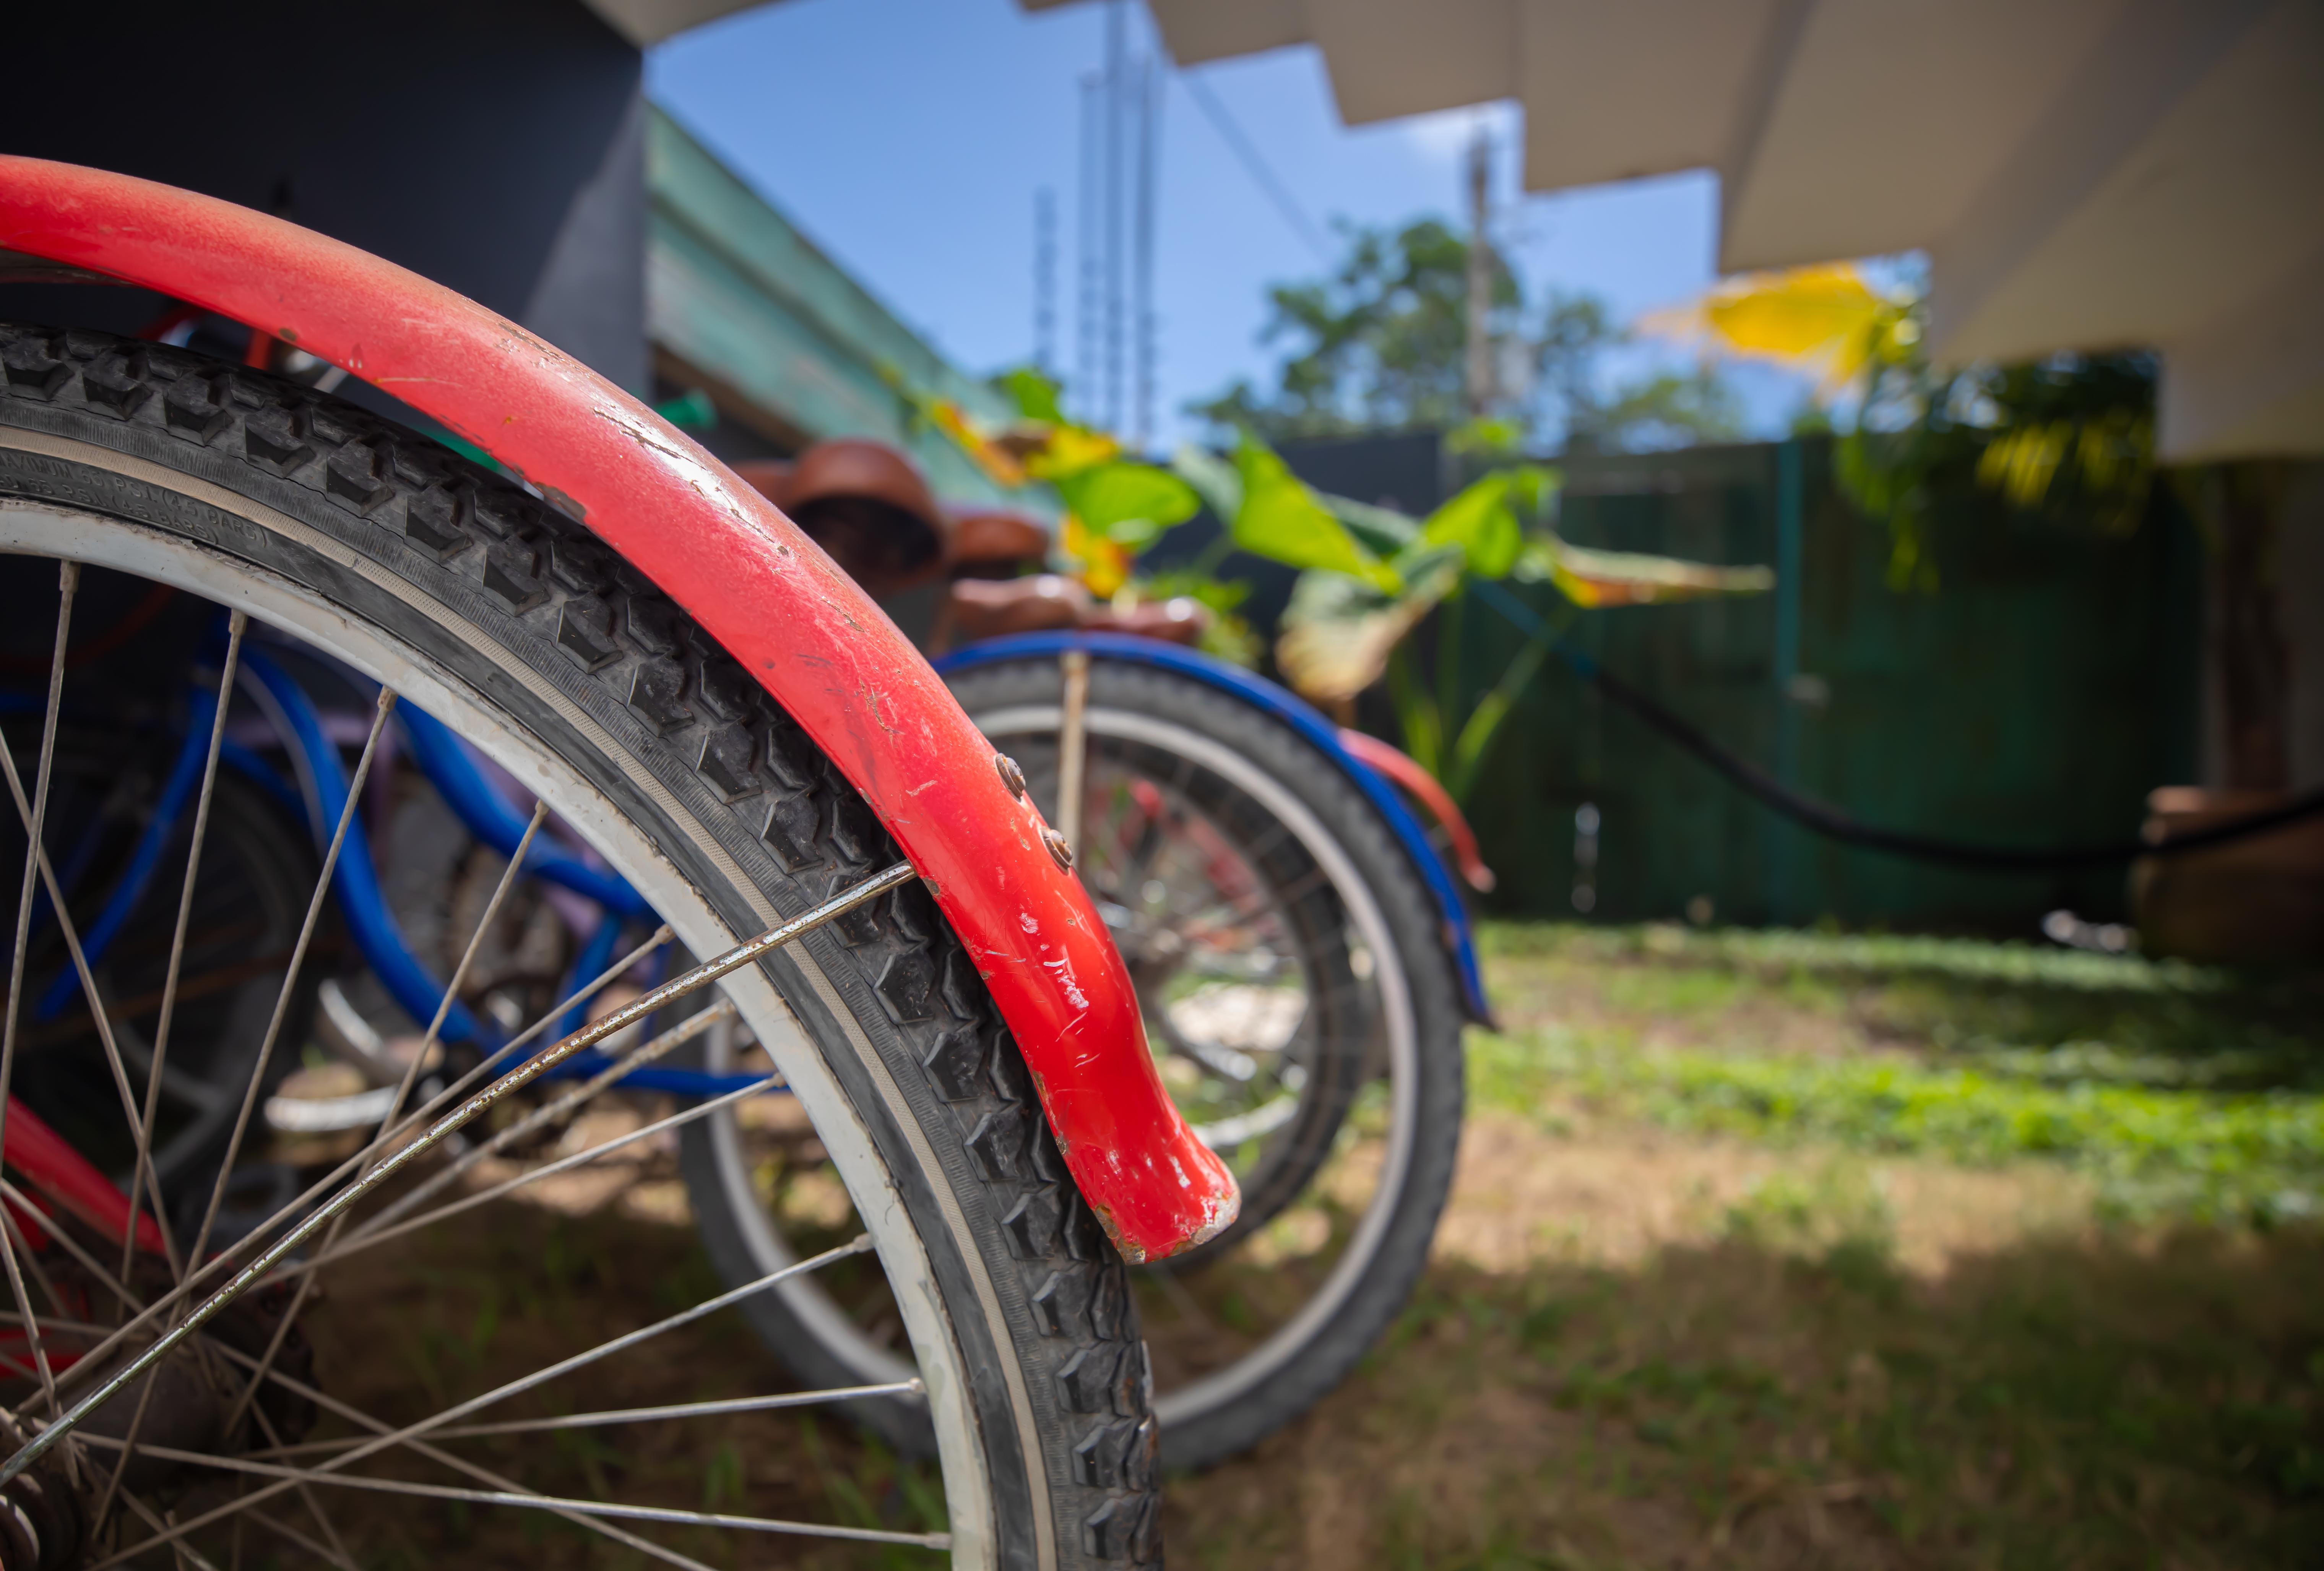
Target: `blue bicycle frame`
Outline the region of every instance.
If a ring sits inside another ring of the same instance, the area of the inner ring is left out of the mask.
[[[442,1007],[441,1039],[490,1052],[505,1043],[506,1034],[453,998],[447,1008],[445,988],[411,950],[383,894],[361,815],[347,815],[345,843],[333,870],[332,886],[352,939],[392,999],[415,1020],[432,1020]],[[190,683],[184,734],[159,795],[123,870],[82,936],[83,953],[93,967],[106,953],[144,897],[171,837],[199,781],[218,696],[198,675]],[[395,711],[412,760],[474,839],[506,857],[515,854],[530,820],[497,790],[468,748],[448,728],[405,701]],[[279,737],[314,788],[323,823],[336,825],[346,808],[349,787],[344,767],[311,699],[293,675],[263,648],[244,645],[241,665],[271,698],[285,734]],[[625,921],[655,918],[645,900],[623,880],[536,834],[523,865],[524,875],[562,887],[599,905],[605,914],[577,955],[566,993],[612,963]],[[756,1083],[761,1076],[714,1074],[669,1066],[644,1066],[622,1078],[627,1087],[687,1097],[718,1096]],[[254,782],[302,820],[307,805],[265,759],[246,746],[226,740],[220,761]],[[69,969],[51,980],[35,1005],[38,1018],[55,1019],[78,994],[78,977]],[[595,1051],[576,1055],[550,1072],[557,1079],[595,1075],[613,1061]],[[577,1005],[560,1024],[562,1034],[582,1024]],[[68,861],[66,884],[94,843]],[[209,659],[212,681],[221,649]]]

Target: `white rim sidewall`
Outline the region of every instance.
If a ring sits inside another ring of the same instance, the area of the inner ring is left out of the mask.
[[[1348,1302],[1379,1253],[1414,1161],[1419,1078],[1417,1028],[1408,979],[1381,909],[1347,850],[1306,804],[1275,777],[1207,736],[1171,721],[1093,703],[1084,714],[1088,732],[1143,743],[1186,758],[1241,790],[1286,826],[1325,872],[1372,954],[1387,1024],[1391,1109],[1388,1145],[1374,1195],[1349,1245],[1319,1291],[1293,1318],[1254,1350],[1228,1366],[1166,1394],[1157,1393],[1154,1409],[1163,1426],[1182,1422],[1235,1400],[1283,1367]],[[1031,732],[1055,734],[1062,724],[1061,707],[1024,704],[971,717],[991,739]]]

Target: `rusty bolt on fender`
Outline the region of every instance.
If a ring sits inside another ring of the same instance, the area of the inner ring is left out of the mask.
[[[1024,799],[1028,789],[1026,778],[1020,766],[1010,757],[1005,754],[995,754],[994,761],[1001,778],[1014,798],[1020,801]]]
[[[1044,827],[1042,838],[1051,856],[1061,869],[1070,869],[1074,860],[1074,852],[1065,837],[1056,829]]]

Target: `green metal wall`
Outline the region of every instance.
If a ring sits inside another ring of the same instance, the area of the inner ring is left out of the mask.
[[[2190,525],[2165,505],[2133,537],[2114,539],[1988,514],[1939,520],[1939,592],[1900,594],[1886,587],[1886,531],[1857,515],[1831,487],[1828,441],[1569,459],[1561,528],[1575,543],[1780,567],[1780,589],[1767,597],[1579,613],[1573,635],[1616,673],[1797,788],[1884,826],[2035,847],[2131,835],[2150,787],[2193,778],[2201,551]],[[1573,915],[1575,810],[1592,802],[1601,813],[1594,916],[1609,920],[1678,916],[1704,896],[1720,921],[2020,928],[2057,905],[2108,915],[2123,908],[2121,870],[2009,877],[1941,868],[1835,845],[1783,822],[1550,662],[1514,711],[1469,805],[1502,886],[1489,904],[1512,914]],[[1498,674],[1522,639],[1481,603],[1458,616],[1464,669],[1479,687]],[[1545,613],[1561,604],[1546,586],[1522,591]],[[1814,690],[1819,678],[1830,699],[1821,707],[1785,694]]]

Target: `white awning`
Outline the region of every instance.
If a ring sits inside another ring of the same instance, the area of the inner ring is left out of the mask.
[[[687,30],[761,4],[764,0],[583,0],[584,4],[634,45],[646,49]]]
[[[1147,0],[1167,46],[1182,66],[1308,42],[1322,51],[1342,118],[1351,124],[1511,98],[1525,108],[1525,185],[1541,191],[1705,167],[1721,177],[1720,266],[1735,271],[1922,249],[1931,257],[1932,348],[1948,360],[2028,358],[2060,349],[2163,349],[2162,445],[2172,458],[2324,452],[2324,2],[2234,0]],[[1074,0],[1019,0],[1034,10]]]

